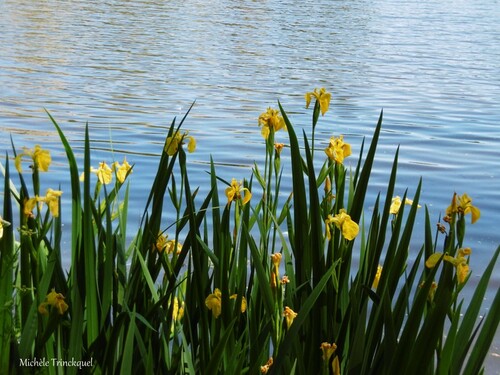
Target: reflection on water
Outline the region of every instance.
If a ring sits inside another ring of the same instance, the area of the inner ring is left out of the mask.
[[[357,150],[364,135],[370,137],[380,109],[384,108],[385,125],[376,166],[373,194],[384,188],[397,144],[401,146],[398,195],[408,186],[412,195],[419,178],[423,176],[422,200],[436,219],[447,205],[454,190],[469,193],[482,211],[481,222],[468,230],[469,244],[474,250],[472,269],[480,275],[491,252],[500,242],[495,220],[500,209],[499,143],[500,89],[499,7],[495,0],[445,2],[434,0],[400,2],[395,0],[315,1],[268,0],[216,1],[187,0],[182,2],[156,1],[47,1],[7,0],[0,3],[0,113],[1,149],[10,149],[9,133],[18,147],[40,143],[53,149],[55,163],[53,172],[44,177],[47,184],[64,183],[66,168],[64,154],[44,109],[51,112],[73,142],[82,140],[84,123],[89,122],[96,159],[121,159],[124,153],[135,166],[132,191],[140,192],[148,188],[156,166],[154,156],[160,152],[168,125],[174,116],[182,115],[197,100],[186,126],[198,140],[198,152],[189,156],[192,166],[192,184],[204,185],[209,156],[212,152],[224,178],[249,176],[251,160],[263,158],[264,147],[256,121],[259,114],[280,99],[296,124],[308,125],[310,113],[304,109],[303,93],[322,86],[333,92],[332,113],[322,120],[316,132],[319,140],[343,133]],[[498,268],[492,285],[500,285]],[[131,204],[139,208],[142,202],[139,198]]]

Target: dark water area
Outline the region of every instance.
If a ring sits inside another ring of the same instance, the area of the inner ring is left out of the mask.
[[[299,132],[309,132],[311,111],[305,109],[304,93],[320,86],[332,92],[331,110],[318,124],[316,136],[319,155],[331,136],[342,134],[357,155],[363,138],[370,139],[380,112],[384,109],[384,123],[366,212],[379,191],[384,193],[396,148],[400,146],[400,163],[396,193],[413,195],[420,178],[424,181],[420,203],[427,206],[436,223],[450,202],[453,192],[469,194],[483,215],[476,225],[468,227],[466,243],[473,249],[471,286],[476,284],[500,239],[497,228],[500,209],[500,5],[496,0],[460,1],[425,0],[401,2],[393,0],[315,1],[168,1],[48,1],[7,0],[0,3],[0,161],[5,164],[5,150],[11,153],[10,136],[18,148],[39,144],[51,150],[54,162],[49,173],[43,175],[43,184],[69,192],[66,157],[45,109],[58,121],[80,157],[85,123],[89,124],[95,166],[100,161],[127,160],[135,166],[131,179],[130,226],[138,223],[168,128],[174,116],[182,116],[196,100],[185,126],[199,143],[196,152],[188,156],[191,184],[206,189],[208,162],[212,154],[222,178],[249,178],[253,161],[263,161],[264,145],[257,123],[258,115],[280,100]],[[487,374],[500,374],[500,342],[497,334],[488,363]],[[486,298],[484,312],[500,284],[500,265],[496,267]],[[355,167],[357,157],[346,158],[346,165]],[[286,133],[278,134],[278,140],[287,143]],[[424,218],[422,209],[417,223],[422,228]],[[70,202],[69,194],[63,195],[63,204]],[[69,214],[62,218],[68,227]],[[417,238],[413,252],[420,246]]]

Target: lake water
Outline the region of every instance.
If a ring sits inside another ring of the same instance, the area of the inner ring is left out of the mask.
[[[401,145],[397,194],[402,195],[407,186],[411,197],[421,175],[423,179],[421,202],[427,204],[435,222],[448,205],[454,191],[470,194],[483,215],[477,224],[468,227],[467,243],[473,250],[471,283],[477,282],[493,250],[500,244],[498,225],[500,202],[500,4],[494,0],[461,1],[413,0],[293,1],[289,0],[219,1],[196,0],[172,1],[59,1],[3,0],[0,8],[0,152],[10,151],[10,135],[18,147],[39,145],[52,150],[54,164],[43,178],[47,186],[67,188],[67,166],[64,153],[44,109],[51,112],[81,155],[84,124],[89,123],[95,162],[127,159],[136,166],[131,179],[132,196],[131,209],[139,218],[144,201],[144,191],[150,188],[167,128],[174,116],[182,116],[193,101],[197,100],[185,126],[198,141],[197,152],[189,156],[192,185],[206,187],[209,156],[213,155],[223,179],[248,177],[253,160],[263,160],[264,146],[257,123],[258,115],[280,99],[296,127],[309,129],[311,111],[304,108],[304,93],[316,87],[326,87],[333,95],[330,111],[317,128],[318,147],[324,148],[330,136],[343,134],[357,154],[363,137],[371,138],[380,110],[384,108],[384,125],[371,188],[371,199],[385,187],[396,146]],[[488,373],[500,373],[498,333],[488,364]],[[485,303],[489,302],[500,285],[500,267],[497,266]],[[354,156],[345,163],[355,167]]]

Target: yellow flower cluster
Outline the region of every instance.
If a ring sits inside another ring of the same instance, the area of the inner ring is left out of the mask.
[[[217,318],[220,316],[222,308],[221,302],[222,292],[216,287],[213,293],[206,297],[205,303],[206,307],[211,310],[214,317]],[[241,313],[245,313],[247,306],[247,302],[245,297],[243,295],[240,309]],[[238,294],[234,294],[229,297],[231,299],[236,299]]]
[[[184,302],[181,303],[183,304],[179,304],[179,300],[178,297],[174,297],[173,301],[172,318],[173,321],[180,321],[182,318],[184,314]]]
[[[480,210],[476,207],[472,205],[472,199],[465,192],[462,196],[458,196],[455,192],[454,194],[451,205],[447,208],[446,213],[448,217],[452,215],[457,213],[461,215],[466,215],[470,213],[471,215],[471,223],[474,224],[480,217]]]
[[[196,141],[194,137],[188,135],[188,132],[184,132],[182,135],[179,131],[176,131],[174,135],[167,138],[164,150],[170,157],[176,154],[179,148],[183,144],[185,139],[189,140],[187,148],[190,153],[194,152],[196,148]]]
[[[116,161],[111,164],[111,168],[106,162],[100,162],[98,168],[91,167],[90,172],[96,174],[99,182],[104,185],[109,185],[112,181],[113,171],[116,175],[117,180],[121,183],[123,183],[128,175],[132,172],[132,167],[127,161],[125,157],[122,164]],[[80,176],[80,180],[84,182],[84,172]]]
[[[337,163],[342,164],[345,158],[351,155],[351,148],[350,144],[344,142],[342,134],[338,138],[334,137],[331,137],[328,147],[324,150],[329,159]]]
[[[446,254],[445,253],[444,257],[442,253],[434,253],[427,259],[425,264],[427,268],[433,268],[438,262],[442,257],[444,261],[446,261],[454,265],[456,269],[456,273],[457,279],[460,284],[464,283],[466,281],[469,274],[469,269],[468,258],[465,256],[469,256],[472,252],[470,248],[462,248],[458,250],[456,257],[453,257]]]
[[[15,167],[20,174],[22,171],[21,163],[23,157],[27,157],[32,159],[33,163],[32,168],[43,172],[47,172],[49,167],[51,163],[51,156],[49,151],[42,149],[39,145],[35,145],[34,149],[23,148],[24,152],[19,154],[15,157]]]
[[[55,292],[55,289],[51,289],[53,290],[46,296],[45,301],[40,304],[38,308],[38,312],[43,315],[47,315],[50,313],[47,309],[48,306],[54,307],[61,316],[68,310],[68,306],[65,301],[65,297],[60,293]]]
[[[38,202],[41,206],[44,202],[47,205],[53,217],[59,217],[59,199],[63,192],[58,190],[55,190],[48,188],[45,196],[35,196],[34,198],[26,199],[24,203],[24,214],[29,217],[33,216],[32,212]]]
[[[173,254],[175,250],[176,254],[180,254],[182,250],[182,244],[173,240],[168,240],[168,236],[165,235],[160,233],[160,234],[157,238],[156,242],[154,245],[154,249],[160,253]]]
[[[308,108],[311,102],[312,98],[314,98],[319,102],[320,108],[322,115],[323,115],[328,111],[331,98],[331,93],[327,92],[325,88],[320,88],[322,89],[315,88],[313,92],[309,92],[305,94],[306,106],[306,108]]]
[[[271,131],[277,132],[279,130],[284,128],[286,131],[286,126],[283,118],[278,110],[269,107],[266,112],[264,112],[259,116],[258,121],[259,126],[262,126],[261,133],[264,138],[267,139]]]
[[[334,224],[337,228],[341,230],[343,236],[348,240],[352,240],[356,237],[359,232],[359,228],[358,224],[351,219],[350,215],[347,214],[345,209],[341,209],[337,215],[333,216],[329,214],[325,221],[326,227],[326,235],[328,240],[332,239],[331,238],[331,233],[330,224]]]

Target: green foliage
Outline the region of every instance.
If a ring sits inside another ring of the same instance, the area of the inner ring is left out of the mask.
[[[14,186],[7,156],[4,174],[0,248],[0,373],[31,373],[32,368],[20,364],[34,359],[49,358],[50,366],[38,368],[43,373],[60,373],[51,359],[80,365],[66,365],[64,373],[256,374],[262,372],[273,374],[475,374],[480,372],[500,319],[500,294],[496,295],[488,314],[479,322],[480,307],[500,251],[496,250],[466,308],[459,294],[469,278],[470,249],[465,247],[465,215],[471,214],[474,222],[480,214],[467,195],[454,196],[435,234],[428,210],[419,211],[420,182],[412,199],[394,197],[399,149],[396,153],[386,192],[377,196],[371,218],[363,211],[382,125],[382,112],[365,156],[363,141],[355,171],[347,170],[342,162],[352,151],[342,137],[331,139],[325,157],[315,145],[315,129],[321,115],[328,110],[330,94],[316,90],[308,95],[316,100],[312,116],[312,142],[304,130],[300,138],[281,104],[278,110],[269,109],[258,118],[265,137],[265,165],[254,165],[251,176],[240,181],[220,175],[210,160],[210,192],[203,198],[190,185],[186,150],[193,151],[194,139],[181,129],[187,117],[171,122],[140,224],[131,241],[127,235],[129,187],[133,166],[116,162],[92,167],[88,127],[85,131],[83,170],[59,124],[48,114],[58,132],[67,156],[71,186],[71,224],[70,269],[61,266],[61,208],[58,191],[40,192],[40,183],[49,161],[48,152],[39,147],[19,153],[14,149],[19,191]],[[291,172],[291,194],[283,198],[282,175],[288,167]],[[31,182],[18,166],[22,158],[32,158]],[[414,232],[416,217],[423,214],[426,219],[422,234]],[[287,127],[289,147],[275,142]],[[415,256],[409,256],[416,240],[423,243]],[[281,153],[290,152],[290,159],[282,158]]]

